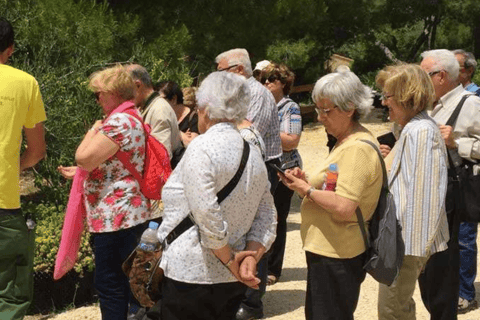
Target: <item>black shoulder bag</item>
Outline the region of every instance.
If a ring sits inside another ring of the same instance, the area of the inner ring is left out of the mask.
[[[132,293],[142,306],[150,308],[161,298],[160,287],[161,280],[163,279],[163,271],[159,266],[165,244],[170,244],[182,234],[195,225],[190,214],[185,218],[167,235],[160,249],[153,252],[138,252],[134,250],[122,265],[122,269],[128,277]],[[223,187],[217,194],[219,204],[231,193],[238,183],[244,171],[249,156],[250,148],[248,142],[244,141],[244,145],[242,157],[239,167],[236,173],[226,186]]]
[[[455,198],[456,215],[457,213],[459,215],[460,221],[471,222],[480,222],[480,176],[479,172],[474,172],[473,168],[476,163],[463,159],[462,163],[458,166],[455,166],[449,152],[447,152],[450,169],[449,170],[449,183],[453,183]],[[465,101],[470,95],[464,95],[447,122],[446,125],[454,127],[456,121]]]

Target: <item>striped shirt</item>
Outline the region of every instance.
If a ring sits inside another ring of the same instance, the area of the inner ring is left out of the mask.
[[[262,84],[253,77],[246,79],[250,89],[251,99],[246,119],[252,123],[255,128],[259,131],[266,147],[266,161],[278,158],[282,155],[278,115],[277,110],[273,96]]]
[[[402,235],[405,242],[405,255],[428,257],[434,253],[446,250],[449,237],[445,205],[445,200],[447,188],[447,157],[445,144],[434,120],[428,116],[426,112],[421,112],[414,117],[404,128],[398,141],[393,149],[394,157],[389,178],[389,187],[394,197],[398,218],[402,227]]]
[[[278,113],[280,124],[280,131],[289,134],[295,134],[300,136],[302,132],[302,121],[300,109],[299,105],[287,96],[285,96],[277,103]],[[289,151],[284,151],[280,159],[282,167],[286,169],[294,167],[298,167],[302,168],[302,160],[299,153],[297,149],[294,149]]]

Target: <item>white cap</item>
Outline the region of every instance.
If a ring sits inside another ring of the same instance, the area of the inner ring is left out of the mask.
[[[270,63],[271,62],[267,60],[263,60],[263,61],[258,62],[256,65],[254,70],[264,70]]]

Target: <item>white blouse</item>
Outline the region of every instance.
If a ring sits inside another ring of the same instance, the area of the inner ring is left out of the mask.
[[[220,123],[213,126],[191,142],[183,157],[162,190],[162,198],[164,205],[164,214],[163,221],[158,231],[158,236],[161,241],[191,212],[196,224],[181,235],[165,249],[160,265],[168,278],[182,282],[202,284],[233,282],[238,281],[213,253],[211,249],[218,249],[228,244],[235,250],[244,250],[247,241],[256,241],[265,246],[268,250],[275,238],[276,228],[276,212],[265,165],[258,147],[251,145],[249,158],[239,183],[226,199],[219,206],[216,194],[230,181],[237,171],[243,153],[243,140],[232,123]]]

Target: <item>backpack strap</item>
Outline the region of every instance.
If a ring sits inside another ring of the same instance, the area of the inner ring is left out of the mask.
[[[372,142],[368,140],[361,139],[360,141],[361,141],[370,145],[374,148],[377,153],[379,157],[382,168],[383,176],[383,181],[381,193],[388,189],[388,185],[387,174],[385,164],[382,156],[379,150],[376,145]],[[369,240],[367,236],[366,227],[365,229],[365,224],[361,210],[359,206],[357,206],[356,210],[356,214],[363,237],[366,249],[370,248]]]
[[[150,133],[150,126],[146,125],[141,117],[135,109],[134,104],[130,102],[122,103],[122,104],[110,113],[109,117],[116,113],[125,113],[135,118],[140,121],[144,129],[145,135],[145,145],[147,142],[148,136]],[[117,157],[122,163],[125,167],[134,177],[141,185],[143,179],[142,174],[138,171],[137,171],[135,167],[131,162],[129,158],[129,153],[119,150],[116,154]]]
[[[237,171],[230,181],[217,193],[217,200],[219,204],[231,193],[238,183],[240,179],[243,174],[246,164],[248,160],[250,150],[249,143],[242,139],[244,145],[243,152],[239,167]],[[190,214],[179,223],[168,235],[165,239],[166,244],[170,244],[184,232],[190,228],[194,225],[193,219],[191,218],[191,214]]]

